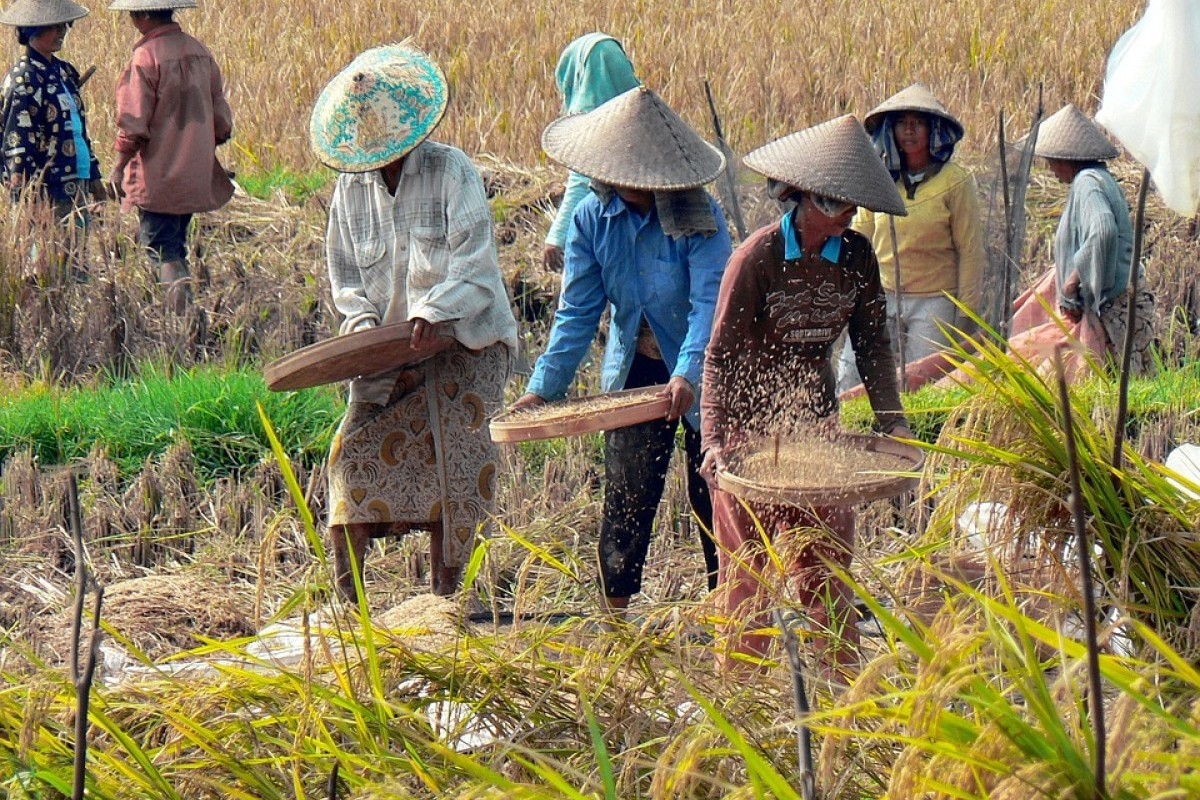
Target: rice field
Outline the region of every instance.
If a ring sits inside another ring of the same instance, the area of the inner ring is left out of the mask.
[[[844,113],[862,115],[888,95],[916,80],[926,81],[969,131],[963,149],[972,164],[994,151],[997,112],[1006,111],[1011,131],[1029,125],[1041,86],[1048,112],[1070,101],[1093,111],[1098,100],[1107,51],[1140,13],[1142,4],[1128,0],[1001,0],[964,0],[945,6],[890,0],[863,0],[832,5],[814,0],[746,2],[655,2],[644,0],[591,5],[522,4],[504,0],[437,0],[417,5],[358,0],[344,4],[301,1],[277,4],[265,18],[258,4],[234,0],[179,13],[183,25],[209,45],[224,70],[235,115],[235,135],[224,156],[240,174],[281,168],[302,173],[319,168],[307,147],[307,122],[312,103],[328,79],[364,47],[410,38],[441,63],[450,81],[453,102],[438,136],[472,153],[487,153],[528,167],[541,162],[540,132],[560,111],[552,74],[560,51],[573,37],[592,30],[607,31],[624,42],[641,78],[700,130],[711,130],[702,84],[710,80],[733,148],[741,154],[773,138]],[[124,16],[98,7],[72,30],[62,55],[82,68],[98,66],[88,89],[92,130],[98,143],[112,142],[112,89],[136,34]]]
[[[336,330],[322,258],[328,174],[306,147],[308,108],[326,81],[364,47],[410,37],[446,68],[453,104],[437,135],[474,155],[486,177],[502,260],[531,356],[539,353],[559,277],[540,270],[540,246],[563,175],[540,154],[539,132],[559,111],[552,77],[559,50],[579,33],[602,29],[623,40],[642,78],[706,135],[711,130],[702,84],[710,80],[735,152],[842,113],[859,114],[916,79],[928,82],[969,131],[959,153],[988,191],[1000,109],[1011,131],[1024,132],[1042,89],[1048,112],[1068,101],[1094,111],[1108,48],[1143,8],[1132,0],[962,2],[627,2],[530,7],[510,0],[259,4],[203,1],[178,19],[211,47],[226,74],[236,131],[221,157],[257,193],[202,218],[195,235],[196,313],[180,321],[161,314],[161,293],[133,243],[134,221],[110,208],[98,210],[89,245],[90,281],[74,283],[44,266],[49,233],[15,212],[0,218],[0,431],[17,431],[0,444],[0,796],[24,800],[72,796],[77,741],[87,741],[87,798],[805,798],[810,784],[825,798],[1200,798],[1200,603],[1200,490],[1161,466],[1173,446],[1200,438],[1195,229],[1151,199],[1146,236],[1148,282],[1159,297],[1160,377],[1135,383],[1124,466],[1112,465],[1115,382],[1098,376],[1071,393],[1087,531],[1097,547],[1101,693],[1107,732],[1098,740],[1088,681],[1063,422],[1052,378],[990,352],[964,359],[984,377],[973,385],[904,398],[928,462],[917,493],[860,509],[853,575],[864,610],[861,672],[847,687],[824,682],[807,664],[808,629],[786,584],[771,573],[784,626],[798,631],[807,710],[799,709],[786,656],[759,667],[719,668],[721,611],[708,593],[681,474],[672,471],[647,569],[647,585],[624,624],[599,618],[595,560],[602,465],[595,435],[505,447],[497,536],[477,545],[461,595],[446,601],[424,594],[429,570],[422,536],[379,542],[366,563],[369,604],[355,610],[332,603],[324,536],[322,451],[343,399],[330,389],[267,397],[254,374],[266,361]],[[136,34],[125,17],[98,6],[70,32],[63,57],[98,71],[86,88],[90,128],[105,168],[110,162],[113,86]],[[1045,265],[1064,192],[1048,175],[1034,171],[1024,280]],[[79,564],[66,463],[75,469],[88,573],[80,649],[71,635]],[[98,665],[87,714],[80,717],[76,682],[94,644]],[[750,174],[741,183],[751,219],[774,214]],[[871,422],[862,402],[847,405],[844,425],[865,432]],[[101,638],[90,634],[96,586],[105,586]],[[1113,169],[1131,197],[1140,171],[1126,159]],[[774,570],[811,531],[770,550]]]

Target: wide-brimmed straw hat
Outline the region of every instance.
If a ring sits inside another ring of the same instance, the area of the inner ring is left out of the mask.
[[[652,90],[639,86],[617,96],[587,113],[566,116],[553,121],[542,134],[542,146],[549,157],[577,173],[613,186],[652,191],[678,191],[700,187],[713,181],[725,166],[723,154],[706,142]]]
[[[891,176],[882,163],[863,127],[853,115],[846,115],[778,139],[749,153],[742,159],[749,168],[772,179],[804,191],[851,203],[875,211],[904,216],[908,212]]]
[[[1040,124],[1034,154],[1041,157],[1072,161],[1106,161],[1117,157],[1120,151],[1107,137],[1102,129],[1073,104],[1068,104]],[[1022,150],[1028,139],[1028,134],[1014,145]]]
[[[0,12],[0,24],[18,27],[38,27],[68,23],[90,14],[89,9],[70,0],[18,0]]]
[[[961,140],[965,132],[961,123],[952,115],[947,110],[926,85],[921,83],[915,83],[891,96],[871,111],[864,119],[864,126],[871,134],[882,123],[884,116],[890,113],[901,113],[907,111],[915,111],[939,117],[947,123],[956,135],[956,141]]]
[[[448,84],[442,71],[425,53],[407,43],[381,46],[364,51],[330,81],[315,102],[310,121],[310,145],[320,160],[335,170],[356,173],[378,169],[404,156],[429,136],[445,114],[449,98]]]
[[[109,10],[124,11],[141,11],[172,10],[197,8],[197,0],[115,0],[108,6]]]

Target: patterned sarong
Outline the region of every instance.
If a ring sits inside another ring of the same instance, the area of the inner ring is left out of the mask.
[[[1132,375],[1146,375],[1153,371],[1154,364],[1150,354],[1150,349],[1154,342],[1154,320],[1156,301],[1154,295],[1149,292],[1139,288],[1135,305],[1136,317],[1130,371]],[[1107,335],[1113,360],[1119,363],[1122,357],[1128,322],[1128,290],[1100,309],[1099,319]]]
[[[499,410],[512,363],[508,346],[498,343],[476,352],[456,345],[406,372],[387,405],[352,402],[332,442],[329,461],[329,524],[378,523],[405,523],[443,535],[443,556],[448,566],[462,566],[469,559],[477,531],[488,536],[494,504],[499,454],[488,433],[487,420]]]

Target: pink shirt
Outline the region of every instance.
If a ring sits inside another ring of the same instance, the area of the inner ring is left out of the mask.
[[[231,137],[233,116],[224,95],[221,73],[209,50],[193,37],[184,33],[176,22],[157,27],[134,45],[132,57],[117,85],[117,151],[135,154],[125,170],[123,185],[126,195],[123,205],[165,214],[186,214],[217,209],[231,198],[234,188],[215,154],[215,146]]]

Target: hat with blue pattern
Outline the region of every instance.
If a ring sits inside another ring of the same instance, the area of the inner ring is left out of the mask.
[[[400,158],[426,139],[443,117],[448,103],[448,84],[440,68],[422,51],[406,43],[376,47],[363,52],[329,82],[316,101],[310,120],[310,143],[319,160],[340,172],[360,173],[378,169]]]

